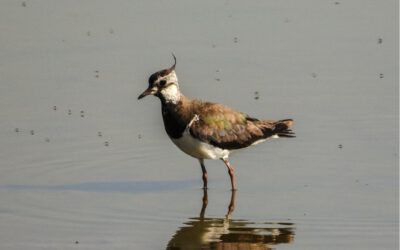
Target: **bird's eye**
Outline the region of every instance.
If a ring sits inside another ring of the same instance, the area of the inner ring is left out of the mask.
[[[161,80],[159,83],[161,87],[165,86],[166,85],[166,81],[165,80]]]

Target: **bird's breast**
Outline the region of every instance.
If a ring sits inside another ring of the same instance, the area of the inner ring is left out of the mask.
[[[175,145],[184,152],[189,155],[195,158],[202,159],[216,159],[225,158],[229,156],[229,151],[212,145],[202,141],[192,136],[190,132],[190,127],[189,123],[194,116],[191,111],[182,107],[178,105],[170,105],[164,104],[162,107],[162,113],[165,129],[167,133]]]

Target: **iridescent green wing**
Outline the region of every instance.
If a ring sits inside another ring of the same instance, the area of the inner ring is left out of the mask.
[[[245,114],[226,107],[220,104],[208,103],[204,103],[192,111],[199,116],[199,121],[193,122],[190,128],[191,135],[202,141],[224,149],[237,149],[251,145],[253,142],[263,137],[263,131],[253,123],[259,121],[249,117]]]

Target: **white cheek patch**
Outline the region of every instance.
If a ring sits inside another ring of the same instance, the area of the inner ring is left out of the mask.
[[[166,85],[165,87],[158,87],[160,88],[159,92],[164,98],[166,102],[175,104],[180,100],[181,96],[181,94],[179,90],[178,79],[174,70],[168,74],[162,77],[157,80],[158,85],[161,81],[165,81]]]
[[[163,96],[167,102],[171,102],[175,104],[178,102],[181,96],[181,94],[177,85],[175,84],[173,84],[165,88],[160,91]]]

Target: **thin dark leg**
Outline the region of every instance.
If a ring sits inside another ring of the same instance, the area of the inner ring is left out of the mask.
[[[234,167],[229,163],[228,159],[222,159],[222,160],[226,165],[228,169],[228,173],[230,177],[231,183],[232,191],[236,190],[236,186],[235,171]]]
[[[202,207],[201,210],[200,215],[200,219],[204,220],[205,211],[208,204],[208,198],[207,189],[203,189]]]
[[[236,190],[232,190],[231,193],[232,191],[231,195],[231,199],[228,207],[228,211],[225,218],[230,219],[231,216],[235,208],[235,204]]]
[[[206,168],[204,164],[204,160],[203,159],[199,159],[200,164],[201,166],[202,172],[203,188],[203,189],[207,189],[208,177]]]

